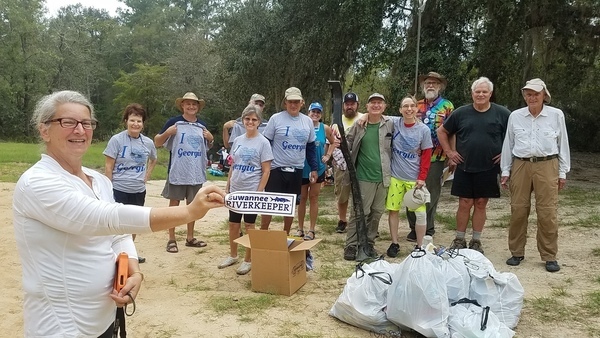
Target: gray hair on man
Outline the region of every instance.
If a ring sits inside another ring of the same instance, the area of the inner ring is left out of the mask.
[[[493,92],[493,83],[486,77],[481,77],[476,80],[473,83],[471,87],[471,91],[474,91],[477,86],[481,84],[487,84],[488,88],[489,88],[490,92]]]

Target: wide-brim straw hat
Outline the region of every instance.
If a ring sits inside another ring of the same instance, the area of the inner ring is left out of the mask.
[[[193,92],[186,92],[184,96],[176,99],[175,101],[175,105],[178,110],[182,112],[181,103],[185,100],[190,100],[197,101],[199,107],[198,111],[202,110],[205,105],[205,101],[203,99],[199,99]]]

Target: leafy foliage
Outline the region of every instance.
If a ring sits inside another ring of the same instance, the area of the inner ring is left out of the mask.
[[[572,148],[579,150],[600,151],[600,125],[593,112],[600,104],[600,65],[598,55],[600,40],[600,0],[507,0],[490,0],[475,2],[464,0],[349,0],[345,1],[321,0],[250,0],[244,1],[212,0],[121,0],[128,7],[112,18],[106,11],[75,5],[63,7],[54,18],[44,15],[43,0],[5,0],[0,5],[0,108],[0,135],[6,140],[32,140],[34,134],[29,123],[36,99],[55,90],[70,89],[83,92],[93,100],[101,123],[94,136],[104,140],[121,127],[119,113],[127,103],[141,102],[152,115],[146,134],[154,134],[167,117],[178,114],[173,105],[173,100],[189,90],[205,99],[207,104],[201,115],[219,142],[222,123],[238,115],[253,92],[267,96],[267,112],[279,112],[285,88],[295,86],[302,90],[306,101],[319,101],[328,106],[327,79],[341,80],[346,89],[357,91],[363,98],[376,91],[385,94],[391,104],[390,113],[396,112],[398,100],[408,92],[414,92],[417,45],[419,40],[418,72],[438,71],[448,77],[449,85],[444,95],[457,106],[470,103],[469,84],[479,76],[488,76],[495,84],[493,100],[512,109],[523,106],[520,89],[526,80],[537,76],[545,80],[552,94],[552,104],[565,110]],[[424,2],[419,25],[418,6]]]

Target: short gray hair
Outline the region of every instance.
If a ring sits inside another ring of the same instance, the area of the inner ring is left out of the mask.
[[[486,77],[481,77],[476,80],[473,83],[471,87],[471,91],[473,92],[478,85],[483,84],[487,84],[488,88],[489,88],[490,92],[493,92],[493,83]]]
[[[95,121],[95,114],[93,106],[87,98],[81,93],[74,91],[59,91],[45,96],[40,99],[36,105],[31,121],[32,124],[36,130],[40,125],[53,118],[59,105],[67,103],[76,103],[87,107],[90,112],[91,119]]]
[[[252,103],[245,107],[245,108],[242,112],[241,116],[242,120],[247,116],[254,114],[256,114],[259,120],[262,120],[262,111],[261,107]]]

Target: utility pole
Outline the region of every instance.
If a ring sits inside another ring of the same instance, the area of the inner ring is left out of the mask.
[[[424,10],[427,0],[417,0],[418,4],[417,12],[418,18],[417,35],[416,56],[415,73],[414,92],[415,96],[418,92],[418,85],[419,67],[420,45],[421,23],[422,14]]]

